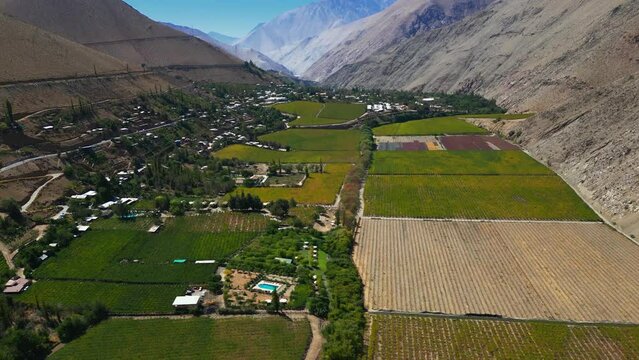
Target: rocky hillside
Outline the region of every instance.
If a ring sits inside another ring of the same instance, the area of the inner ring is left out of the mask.
[[[139,67],[143,64],[147,67],[190,66],[219,66],[242,65],[240,60],[201,40],[185,34],[153,21],[138,12],[120,0],[85,1],[81,0],[0,0],[0,10],[16,18],[127,62],[132,67]]]
[[[316,36],[324,31],[344,25],[379,12],[392,4],[396,0],[319,0],[304,6],[287,12],[264,24],[259,25],[249,35],[235,43],[241,47],[254,49],[268,56],[274,60],[288,67],[288,54],[302,41]]]
[[[165,25],[184,33],[198,38],[222,49],[228,53],[244,61],[251,61],[262,69],[275,71],[287,75],[293,75],[287,68],[271,59],[265,55],[255,50],[247,48],[244,48],[238,45],[231,45],[216,39],[212,36],[200,30],[170,23],[162,23]]]
[[[0,55],[0,83],[6,83],[38,80],[101,75],[126,72],[126,64],[119,60],[30,25],[0,14],[0,42],[2,46],[2,55]]]
[[[431,30],[452,24],[487,7],[493,0],[399,0],[393,5],[381,12],[348,25],[325,32],[305,46],[310,49],[327,44],[331,44],[328,51],[315,58],[312,62],[306,61],[306,68],[303,73],[304,78],[318,81],[322,81],[345,65],[360,61],[389,45],[411,38],[421,32]]]
[[[476,92],[497,99],[498,103],[514,111],[532,111],[539,114],[527,121],[506,125],[489,123],[496,127],[505,127],[513,139],[518,141],[536,157],[552,166],[609,218],[628,232],[639,235],[639,104],[639,2],[632,0],[580,0],[502,0],[496,2],[485,11],[458,23],[438,29],[420,31],[411,38],[386,46],[367,58],[346,66],[325,81],[333,85]]]

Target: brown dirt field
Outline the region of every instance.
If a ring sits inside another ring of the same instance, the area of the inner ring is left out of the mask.
[[[0,183],[0,199],[4,200],[5,199],[13,198],[20,203],[26,202],[34,191],[40,186],[46,182],[50,177],[42,177],[33,179],[23,180],[9,181]]]
[[[365,286],[365,306],[371,310],[390,310],[410,312],[438,312],[450,314],[493,314],[511,318],[532,319],[551,319],[575,321],[639,323],[639,267],[635,266],[639,254],[639,246],[603,224],[584,223],[452,222],[387,220],[364,219],[353,256]]]
[[[439,139],[446,150],[454,151],[455,150],[517,150],[518,147],[496,136],[474,135],[464,135],[462,136],[444,136],[439,138]]]
[[[51,206],[57,200],[62,197],[63,197],[65,190],[69,189],[72,185],[72,182],[67,179],[67,178],[63,176],[48,184],[45,190],[41,192],[28,211],[34,211]]]

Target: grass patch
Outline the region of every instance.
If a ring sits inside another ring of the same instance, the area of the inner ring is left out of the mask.
[[[294,102],[273,105],[273,107],[282,112],[296,115],[300,117],[292,122],[291,125],[323,125],[340,124],[357,118],[366,112],[366,105],[362,104],[330,103],[323,103],[304,101],[296,101]]]
[[[303,187],[281,187],[275,188],[271,187],[253,188],[239,188],[227,196],[227,198],[234,194],[238,194],[242,192],[259,196],[263,202],[270,202],[279,199],[295,199],[298,203],[303,204],[330,205],[334,203],[346,175],[351,167],[349,164],[328,164],[325,169],[325,173],[312,173],[305,182]]]
[[[506,175],[553,175],[552,171],[521,151],[397,151],[382,151],[374,153],[374,160],[369,173],[381,175]]]
[[[70,343],[49,358],[54,359],[199,359],[203,358],[222,359],[273,359],[290,360],[302,358],[310,341],[311,332],[308,320],[290,321],[280,317],[269,317],[265,318],[233,318],[212,320],[207,318],[197,318],[182,320],[159,319],[145,320],[117,319],[109,320],[90,330],[81,338]]]
[[[280,144],[284,146],[289,146],[294,150],[311,151],[356,151],[360,140],[360,133],[356,130],[334,130],[312,129],[290,129],[261,136],[259,139],[264,142],[272,142]]]
[[[32,304],[37,303],[55,305],[59,304],[68,307],[82,306],[99,302],[105,305],[112,313],[121,314],[164,313],[170,314],[174,312],[172,301],[176,296],[183,295],[185,287],[178,285],[132,284],[122,284],[98,282],[58,281],[41,280],[33,284],[28,291],[18,297],[20,301]]]
[[[211,216],[182,217],[168,220],[166,227],[156,234],[149,234],[144,221],[122,222],[115,220],[95,223],[94,229],[73,242],[55,257],[47,261],[34,272],[37,279],[61,279],[106,280],[128,282],[169,283],[201,283],[209,280],[216,265],[195,265],[191,261],[212,259],[222,261],[237,251],[267,226],[268,221],[265,217],[255,214],[224,213]],[[183,264],[172,264],[173,259],[187,259],[191,263]]]
[[[444,117],[437,118],[418,120],[401,123],[390,124],[379,127],[373,129],[374,135],[381,136],[406,136],[410,135],[414,136],[429,135],[450,135],[473,134],[487,134],[487,131],[471,124],[457,117]]]
[[[562,179],[556,176],[413,176],[394,175],[390,176],[369,176],[365,187],[365,215],[391,217],[494,219],[568,220],[600,220],[597,216],[574,192]]]
[[[241,145],[236,144],[227,147],[215,153],[214,156],[223,159],[238,159],[242,161],[254,163],[269,163],[273,162],[292,163],[318,163],[321,161],[325,163],[354,163],[358,156],[356,151],[301,151],[297,150],[285,152],[275,150],[263,149],[251,146]]]

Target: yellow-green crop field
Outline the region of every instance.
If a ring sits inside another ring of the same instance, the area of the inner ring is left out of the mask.
[[[294,126],[303,125],[325,125],[340,124],[357,118],[366,112],[366,105],[362,104],[334,103],[322,103],[306,101],[297,101],[288,103],[274,105],[273,107],[282,112],[297,115],[299,118],[290,123]]]
[[[422,218],[504,219],[557,220],[585,220],[599,221],[598,217],[559,176],[469,176],[465,175],[437,176],[374,175],[368,177],[365,187],[365,213],[369,216]]]
[[[261,136],[259,139],[264,142],[274,142],[285,146],[289,146],[294,150],[309,151],[307,150],[318,151],[357,151],[361,134],[358,130],[337,130],[315,129],[290,129]]]
[[[358,154],[357,151],[299,151],[295,150],[286,152],[258,148],[253,146],[241,145],[236,144],[227,147],[215,153],[214,156],[223,159],[240,159],[238,160],[254,163],[269,163],[273,162],[292,163],[353,163],[357,161]]]
[[[50,357],[55,360],[66,359],[233,359],[241,360],[260,359],[298,360],[303,358],[311,338],[311,329],[307,320],[290,321],[282,317],[244,318],[221,319],[197,318],[175,320],[169,319],[136,320],[130,319],[111,319],[91,329],[83,336],[71,342]]]
[[[347,174],[351,167],[351,164],[327,164],[324,173],[312,173],[302,187],[295,187],[285,188],[281,187],[243,188],[238,189],[232,194],[238,194],[242,192],[259,196],[263,202],[268,202],[280,199],[295,199],[298,203],[308,205],[329,205],[333,204]]]
[[[373,129],[374,135],[381,136],[403,136],[450,135],[473,134],[487,134],[487,131],[471,124],[457,117],[444,117],[440,118],[435,118],[410,121],[402,123],[396,123],[382,126]]]

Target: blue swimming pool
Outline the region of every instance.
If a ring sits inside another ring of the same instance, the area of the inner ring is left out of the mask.
[[[270,292],[273,292],[277,290],[278,288],[279,287],[274,285],[261,283],[257,285],[259,286],[258,287],[263,290]]]

